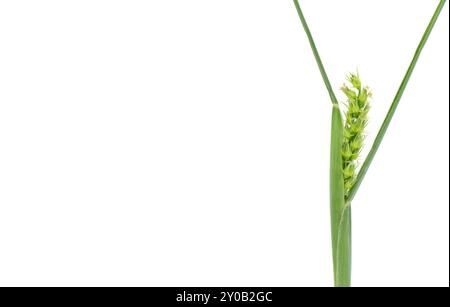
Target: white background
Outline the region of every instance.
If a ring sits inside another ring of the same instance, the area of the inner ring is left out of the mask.
[[[269,0],[113,1],[16,1],[0,1],[0,286],[332,286],[332,276],[328,188],[328,169],[331,108],[329,100],[292,1]],[[354,286],[449,286],[449,17],[447,4],[425,50],[390,129],[354,204]],[[301,2],[333,84],[337,89],[348,72],[359,69],[364,82],[373,87],[374,97],[368,143],[372,142],[438,1],[414,0],[305,0]]]

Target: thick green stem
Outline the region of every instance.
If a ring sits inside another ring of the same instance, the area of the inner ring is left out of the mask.
[[[330,201],[331,219],[332,241],[334,272],[334,281],[336,287],[349,287],[351,284],[351,208],[345,201],[344,177],[342,169],[342,159],[343,129],[343,119],[338,105],[333,106],[332,120],[330,166]]]
[[[334,278],[336,287],[351,287],[352,259],[352,229],[351,206],[348,204],[341,214],[341,218],[339,222],[339,227],[336,242],[337,240],[335,260]]]

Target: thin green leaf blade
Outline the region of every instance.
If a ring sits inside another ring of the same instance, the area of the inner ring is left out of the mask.
[[[347,201],[352,202],[364,179],[376,155],[394,116],[405,90],[407,86],[418,61],[423,50],[438,19],[446,3],[446,0],[441,0],[420,42],[409,67],[403,80],[387,114],[374,142],[372,147],[359,172],[352,189],[350,190]]]
[[[316,46],[316,44],[313,37],[305,17],[298,1],[299,0],[293,0],[303,27],[305,32],[307,36],[313,53],[321,74],[324,83],[326,87],[329,94],[331,100],[333,104],[338,104],[338,101],[334,92],[332,86],[325,69],[321,58]]]

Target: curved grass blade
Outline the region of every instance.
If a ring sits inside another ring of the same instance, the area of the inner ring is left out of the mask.
[[[353,187],[350,191],[348,197],[348,201],[351,202],[354,198],[365,177],[372,162],[377,152],[388,129],[392,120],[413,72],[423,50],[426,44],[442,10],[446,3],[446,0],[441,0],[421,40],[410,65],[403,80],[391,106],[381,127],[372,147],[359,172]]]

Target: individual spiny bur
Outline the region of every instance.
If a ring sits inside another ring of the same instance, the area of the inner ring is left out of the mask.
[[[364,144],[365,136],[365,132],[368,122],[368,115],[370,108],[370,102],[372,94],[368,87],[363,87],[362,83],[358,74],[350,74],[347,78],[348,84],[344,84],[341,89],[347,98],[346,105],[342,153],[344,182],[345,190],[345,196],[347,197],[355,182],[357,174],[358,161]]]

